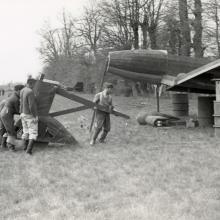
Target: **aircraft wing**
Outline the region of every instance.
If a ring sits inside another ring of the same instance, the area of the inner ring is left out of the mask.
[[[212,80],[213,78],[220,77],[220,59],[212,62],[206,58],[196,58],[180,56],[170,55],[163,51],[157,50],[125,50],[123,51],[115,51],[109,53],[109,59],[108,72],[121,77],[136,81],[143,81],[148,82],[154,84],[163,84],[169,86],[169,90],[172,91],[190,92],[205,93],[211,94],[215,93],[215,86]]]

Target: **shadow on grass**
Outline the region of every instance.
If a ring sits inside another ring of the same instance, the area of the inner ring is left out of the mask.
[[[77,142],[76,144],[67,144],[49,143],[38,142],[34,144],[33,150],[33,154],[38,153],[45,152],[58,151],[69,150],[74,151],[83,147],[81,143]],[[20,153],[24,152],[23,148],[21,147],[16,147],[16,151],[10,153]],[[7,149],[4,150],[0,149],[1,152],[9,152],[9,150]]]
[[[75,144],[64,144],[52,143],[46,144],[48,143],[36,143],[34,148],[35,148],[36,153],[37,152],[46,151],[55,151],[53,150],[59,151],[67,149],[74,151],[80,148],[82,148],[82,145],[78,142]]]

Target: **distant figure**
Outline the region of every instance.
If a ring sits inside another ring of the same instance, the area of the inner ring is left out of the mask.
[[[31,155],[34,143],[37,138],[38,134],[38,115],[36,102],[35,97],[33,90],[34,84],[35,84],[35,80],[31,78],[28,78],[27,83],[25,88],[21,90],[20,99],[21,104],[20,107],[20,111],[21,115],[20,115],[22,123],[23,131],[22,139],[23,141],[24,149],[27,153]]]
[[[4,88],[2,91],[2,96],[4,96],[5,92]]]
[[[2,108],[0,112],[0,114],[1,126],[0,124],[1,135],[3,135],[1,144],[2,146],[2,148],[6,148],[6,143],[7,141],[7,146],[11,151],[15,151],[15,147],[16,133],[14,125],[14,116],[15,114],[19,114],[20,98],[20,90],[24,88],[24,86],[22,85],[16,85],[14,88],[14,92],[6,99],[2,106]]]
[[[107,135],[110,130],[110,113],[102,111],[101,111],[97,109],[96,111],[96,115],[94,127],[94,131],[90,142],[90,145],[94,145],[99,134],[102,129],[102,132],[99,142],[102,143],[104,142]],[[104,90],[101,92],[96,94],[93,101],[95,103],[109,108],[109,112],[113,110],[112,102],[112,98],[111,93],[112,95],[113,85],[110,83],[105,83],[104,86]]]
[[[75,86],[74,85],[74,90],[79,92],[83,92],[84,88],[84,86],[83,82],[77,82]]]
[[[6,148],[6,142],[7,136],[5,134],[6,134],[6,130],[3,123],[2,122],[0,117],[0,139],[1,143],[0,141],[2,147],[5,148]],[[6,100],[5,99],[1,101],[0,104],[0,113],[5,104]],[[3,142],[3,136],[5,135],[6,137],[6,138]]]

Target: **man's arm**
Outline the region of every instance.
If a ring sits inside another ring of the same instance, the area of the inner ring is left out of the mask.
[[[15,113],[18,114],[19,114],[20,110],[20,101],[19,100],[20,99],[16,100],[15,104],[14,102]]]
[[[0,112],[4,106],[6,102],[5,98],[4,101],[3,99],[0,103]]]
[[[96,94],[93,100],[94,103],[98,104],[100,100],[100,94],[98,94],[100,93]]]
[[[112,100],[112,97],[110,95],[109,104],[109,110],[111,114],[114,108]]]

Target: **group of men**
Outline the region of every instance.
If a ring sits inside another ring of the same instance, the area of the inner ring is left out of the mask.
[[[8,149],[11,151],[16,151],[16,145],[18,144],[17,137],[17,130],[19,129],[15,122],[14,117],[16,114],[20,115],[19,121],[21,119],[22,127],[22,144],[23,148],[26,153],[31,155],[34,143],[37,138],[38,134],[38,119],[37,106],[34,94],[33,89],[35,83],[35,79],[29,78],[25,86],[19,84],[15,86],[12,94],[7,98],[3,100],[0,104],[0,131],[1,145],[2,149]]]
[[[16,145],[18,144],[17,135],[18,128],[14,120],[14,115],[19,113],[20,117],[19,119],[22,123],[22,144],[23,148],[26,153],[31,155],[32,153],[34,142],[36,141],[38,134],[38,116],[36,99],[33,90],[35,79],[29,78],[25,86],[21,85],[16,85],[12,94],[7,98],[0,103],[0,131],[1,145],[2,149],[8,149],[12,151],[16,151]],[[110,130],[110,113],[113,109],[111,92],[112,94],[113,85],[110,83],[105,83],[103,91],[95,95],[94,102],[107,108],[110,110],[107,112],[102,111],[95,108],[95,122],[93,132],[91,136],[90,145],[94,145],[99,134],[102,131],[99,141],[100,143],[104,142],[107,135]]]

